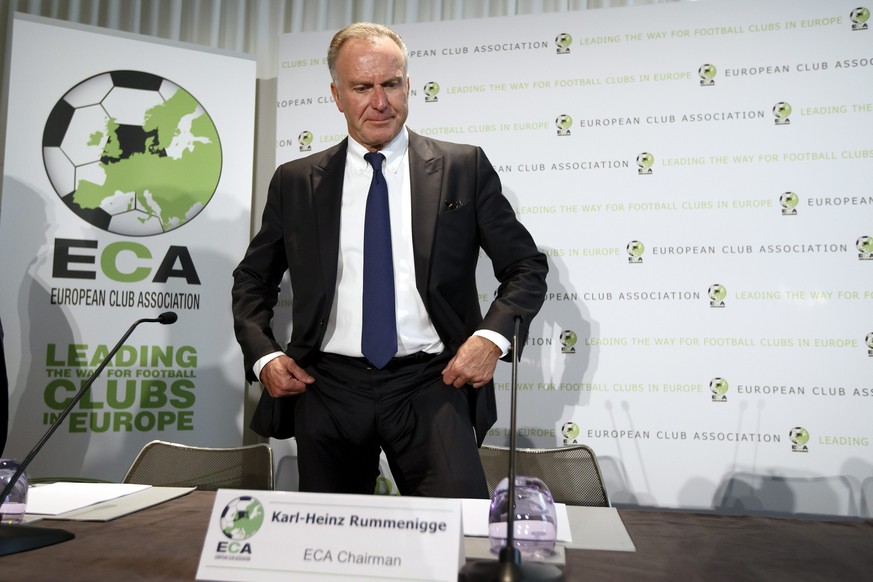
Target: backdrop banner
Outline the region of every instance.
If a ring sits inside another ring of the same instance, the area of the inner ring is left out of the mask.
[[[774,1],[700,2],[395,26],[408,45],[411,83],[409,128],[426,136],[481,145],[501,176],[505,193],[550,260],[548,301],[533,324],[519,372],[519,446],[551,447],[584,442],[598,453],[613,503],[706,509],[871,516],[873,501],[873,240],[873,191],[870,187],[873,67],[869,7],[857,1],[778,0]],[[284,35],[280,40],[276,164],[323,149],[345,138],[345,121],[331,98],[326,58],[331,32]],[[486,442],[507,443],[510,366],[501,364],[496,375],[501,417]],[[483,256],[479,289],[483,308],[491,301],[497,285]]]
[[[175,325],[142,324],[129,338],[28,470],[32,476],[86,477],[119,480],[142,445],[155,438],[197,445],[236,446],[242,443],[241,355],[233,337],[230,304],[231,272],[248,241],[250,228],[255,82],[255,62],[249,58],[82,26],[60,25],[49,19],[16,16],[12,27],[7,136],[0,233],[3,272],[1,312],[10,385],[10,428],[6,455],[23,458],[134,321],[172,311],[179,315]]]

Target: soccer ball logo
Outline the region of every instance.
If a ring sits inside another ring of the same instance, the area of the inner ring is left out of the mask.
[[[575,353],[575,346],[578,340],[577,335],[574,331],[570,330],[565,330],[560,333],[559,339],[562,345],[562,353]]]
[[[786,102],[779,102],[774,105],[772,110],[775,117],[774,122],[777,125],[786,125],[791,123],[789,117],[792,112],[792,108],[790,104]]]
[[[629,256],[627,260],[631,263],[641,263],[643,259],[642,260],[642,256],[645,250],[645,246],[641,241],[637,240],[631,240],[626,246],[626,250]]]
[[[799,198],[795,192],[787,191],[780,195],[779,201],[782,207],[782,215],[796,215],[797,213],[796,208],[799,202]]]
[[[55,105],[46,123],[43,136],[43,160],[48,177],[59,198],[80,218],[105,231],[128,236],[150,236],[170,231],[187,223],[203,210],[214,194],[221,174],[222,154],[218,133],[210,117],[193,96],[174,83],[153,74],[136,71],[112,71],[89,78],[69,90]]]
[[[564,438],[564,443],[575,443],[581,432],[579,426],[575,422],[569,421],[563,424],[561,428],[561,432]]]
[[[711,86],[715,84],[714,79],[717,73],[717,69],[714,65],[710,64],[702,64],[698,70],[698,74],[700,81],[700,86]]]
[[[870,17],[870,10],[865,7],[857,7],[850,11],[850,19],[852,22],[852,30],[866,30],[868,26],[867,23]]]
[[[798,426],[790,429],[788,436],[792,443],[792,450],[799,452],[805,452],[808,450],[806,445],[809,440],[809,432],[804,427]]]
[[[298,142],[300,151],[311,151],[311,144],[314,138],[313,134],[309,130],[304,130],[299,133],[298,138]]]
[[[727,400],[726,394],[729,388],[729,384],[724,378],[717,377],[710,380],[710,390],[712,393],[712,401],[719,402],[723,402]]]
[[[233,499],[226,505],[219,519],[222,531],[226,537],[232,540],[242,540],[250,538],[260,529],[264,520],[264,510],[262,504],[256,499],[250,496],[244,496]]]
[[[557,135],[562,136],[570,135],[570,130],[573,124],[573,120],[571,116],[566,114],[561,114],[556,117],[555,124],[557,128]]]
[[[572,43],[572,36],[568,33],[561,33],[556,36],[555,42],[557,47],[557,54],[566,54],[570,52]]]
[[[577,342],[577,336],[575,332],[571,330],[563,330],[560,335],[560,340],[562,344],[567,347],[575,346]]]
[[[654,157],[651,153],[647,152],[642,152],[636,157],[636,162],[638,166],[638,174],[643,175],[647,175],[652,174],[652,167],[654,163]]]
[[[709,287],[707,292],[710,299],[711,306],[716,307],[724,307],[724,300],[727,294],[726,288],[717,282]]]
[[[440,85],[436,82],[432,81],[428,82],[424,85],[425,101],[428,102],[434,102],[438,101],[438,94],[440,91]]]

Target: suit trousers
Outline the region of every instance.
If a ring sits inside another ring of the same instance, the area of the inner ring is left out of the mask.
[[[383,369],[378,369],[362,358],[323,353],[306,370],[316,379],[299,398],[295,408],[295,433],[298,449],[299,490],[316,492],[373,494],[379,472],[380,449],[384,451],[400,495],[465,498],[488,498],[488,491],[479,455],[468,404],[468,386],[459,389],[443,384],[441,373],[451,354],[417,354],[392,359]]]

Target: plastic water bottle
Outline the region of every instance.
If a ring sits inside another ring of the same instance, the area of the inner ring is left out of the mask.
[[[26,511],[28,488],[28,481],[26,473],[22,473],[12,490],[0,505],[0,523],[11,524],[19,524],[23,519]],[[19,462],[14,459],[0,459],[0,493],[4,489],[20,466]]]
[[[514,545],[521,553],[523,558],[532,559],[544,559],[554,555],[557,533],[557,521],[555,507],[550,491],[543,481],[535,477],[517,476],[515,483],[514,526]],[[489,519],[489,537],[492,553],[498,553],[506,544],[509,512],[512,508],[510,504],[508,488],[508,479],[504,478],[497,486],[491,500]]]

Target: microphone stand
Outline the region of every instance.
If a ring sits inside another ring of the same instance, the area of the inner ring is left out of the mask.
[[[105,367],[138,325],[145,322],[155,322],[163,324],[173,324],[177,319],[177,314],[173,312],[164,312],[159,317],[140,319],[134,322],[85,383],[39,441],[20,464],[0,494],[0,506],[4,502],[29,464],[87,391]],[[18,524],[0,523],[0,556],[17,553],[55,544],[73,539],[76,535],[65,530]]]
[[[463,579],[472,582],[513,582],[544,581],[555,582],[563,580],[563,575],[560,569],[551,564],[522,563],[521,552],[515,545],[515,529],[516,499],[515,492],[516,470],[516,444],[517,422],[516,416],[518,353],[518,345],[521,316],[515,316],[515,324],[512,342],[512,355],[509,458],[508,479],[508,491],[509,507],[507,519],[507,532],[505,546],[500,550],[497,561],[477,561],[463,569]]]

